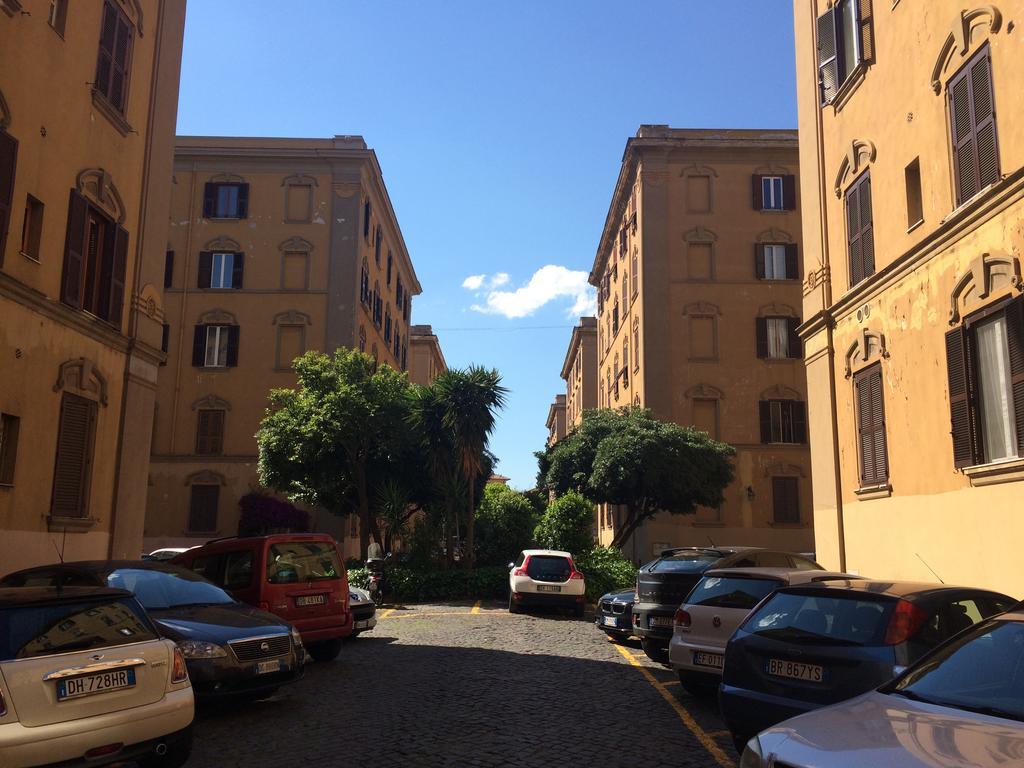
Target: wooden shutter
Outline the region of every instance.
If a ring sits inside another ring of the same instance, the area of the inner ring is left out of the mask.
[[[71,190],[70,197],[63,269],[61,295],[63,303],[76,308],[82,308],[82,293],[84,277],[84,257],[86,222],[88,210],[88,205],[83,197],[75,190]]]
[[[873,0],[858,0],[859,10],[860,59],[864,62],[873,62],[875,57],[874,50],[873,27]]]
[[[368,239],[370,231],[371,203],[367,199],[364,204],[363,219],[363,237]]]
[[[205,366],[205,351],[206,345],[207,325],[200,324],[195,326],[194,331],[193,346],[192,365],[195,367],[201,367]]]
[[[993,88],[992,84],[991,61],[987,48],[971,66],[971,85],[974,131],[978,156],[979,190],[998,181],[1000,177]]]
[[[772,477],[773,501],[773,520],[777,523],[800,523],[799,504],[799,480],[795,477]]]
[[[393,264],[393,256],[391,251],[389,250],[387,257],[387,280],[386,278],[387,285],[391,285],[392,278]]]
[[[7,235],[12,211],[14,183],[18,143],[12,136],[0,128],[0,264],[3,263]]]
[[[858,184],[860,223],[860,235],[862,262],[863,277],[867,277],[875,273],[873,238],[873,217],[870,175],[866,172]]]
[[[117,23],[116,36],[111,54],[110,90],[107,95],[112,105],[122,112],[126,110],[129,63],[130,52],[132,43],[132,28],[127,19],[120,11],[116,11]]]
[[[197,287],[203,289],[207,289],[211,287],[212,279],[212,252],[204,251],[199,254],[198,270]]]
[[[192,485],[191,490],[188,530],[198,532],[216,532],[220,485]]]
[[[203,208],[203,218],[215,218],[216,212],[217,189],[218,185],[211,182],[207,182],[204,187]]]
[[[164,289],[172,287],[173,283],[174,263],[174,250],[167,250],[165,256],[164,285]]]
[[[0,453],[0,483],[9,485],[14,483],[14,478],[20,422],[20,418],[3,413],[0,417]]]
[[[752,177],[752,195],[753,209],[758,211],[763,210],[763,184],[761,175],[754,174]]]
[[[789,401],[790,418],[791,422],[794,443],[803,444],[807,444],[807,428],[806,403],[799,401]]]
[[[783,208],[786,210],[795,210],[797,195],[795,175],[782,175],[783,191]]]
[[[755,319],[756,327],[756,343],[757,357],[763,359],[768,357],[768,345],[767,318],[759,317]]]
[[[94,86],[97,91],[110,99],[110,84],[113,65],[113,52],[117,31],[117,11],[109,1],[104,4],[99,40],[97,68]]]
[[[838,66],[838,43],[836,25],[836,10],[834,6],[817,18],[817,56],[820,102],[822,106],[832,103],[840,86]]]
[[[771,427],[771,405],[770,401],[759,401],[759,408],[760,438],[762,444],[767,444],[772,442]]]
[[[802,358],[802,342],[797,331],[801,320],[794,318],[787,318],[788,334],[788,357],[797,359]]]
[[[238,353],[240,333],[240,328],[237,324],[231,326],[227,326],[228,334],[227,367],[236,367],[238,364]]]
[[[234,253],[232,264],[232,289],[241,289],[243,285],[245,253]]]
[[[57,453],[54,474],[51,514],[55,517],[86,517],[96,417],[96,404],[76,395],[65,393],[62,398],[58,430]]]
[[[238,189],[237,200],[236,218],[243,219],[247,218],[248,214],[249,188],[249,183],[237,184]]]
[[[969,365],[969,335],[966,329],[962,326],[946,333],[947,370],[954,466],[958,468],[977,463],[977,432],[971,372]]]
[[[162,325],[161,350],[162,352],[167,353],[169,349],[170,324],[164,322]],[[160,363],[165,366],[166,362],[165,361]]]
[[[121,327],[124,298],[128,245],[128,232],[123,228],[117,225],[113,240],[112,266],[109,279],[110,283],[106,320],[117,328]]]
[[[961,204],[977,194],[982,188],[999,180],[1000,176],[990,53],[985,46],[948,84],[948,94],[957,204]]]
[[[785,249],[786,273],[786,279],[799,279],[798,248],[797,244],[786,244]]]
[[[754,246],[755,268],[755,277],[760,280],[766,278],[765,261],[765,248],[764,244],[756,243]]]
[[[1017,297],[1010,302],[1006,309],[1006,321],[1012,397],[1015,417],[1018,456],[1024,456],[1024,297]]]
[[[856,375],[854,381],[855,386],[860,472],[861,485],[872,485],[886,482],[888,478],[888,465],[884,410],[884,398],[880,365],[877,365]]]
[[[217,455],[223,453],[224,410],[203,409],[198,411],[197,424],[196,454]]]

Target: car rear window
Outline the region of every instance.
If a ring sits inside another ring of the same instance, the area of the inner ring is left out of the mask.
[[[568,580],[572,570],[570,562],[566,557],[546,555],[530,555],[527,565],[527,575],[534,580],[542,581],[563,582]]]
[[[75,651],[83,651],[157,639],[157,635],[137,602],[128,598],[101,601],[82,601],[54,604],[30,605],[0,609],[0,661],[15,660]]]
[[[668,572],[699,573],[720,559],[718,555],[710,553],[686,553],[675,555],[656,561],[647,569],[651,572]]]
[[[335,579],[340,578],[341,566],[335,546],[329,542],[285,542],[270,545],[267,562],[267,581],[273,584],[282,584]]]
[[[229,604],[236,602],[224,590],[201,577],[185,569],[174,566],[162,566],[168,570],[124,568],[117,569],[108,574],[106,578],[108,586],[133,592],[137,598],[147,610],[158,610],[196,605]]]
[[[795,642],[829,641],[855,645],[879,645],[883,643],[890,617],[895,605],[895,600],[861,599],[855,594],[832,596],[787,593],[783,592],[772,597],[744,623],[743,629],[754,634]]]
[[[686,600],[688,604],[700,606],[749,610],[755,607],[764,597],[783,584],[775,579],[760,579],[705,576],[694,588]]]

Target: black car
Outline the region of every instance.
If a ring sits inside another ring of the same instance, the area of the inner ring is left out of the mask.
[[[887,682],[937,645],[986,618],[1010,609],[1017,601],[1005,595],[984,590],[933,584],[890,582],[861,579],[847,579],[780,589],[760,604],[746,619],[727,644],[719,702],[723,717],[739,750],[755,734],[791,717],[863,694]]]
[[[633,635],[632,622],[632,610],[636,596],[634,587],[613,591],[605,594],[599,599],[596,614],[595,625],[615,640],[623,640]]]
[[[798,554],[748,547],[686,547],[662,551],[662,556],[646,564],[639,569],[636,589],[637,601],[633,608],[633,634],[640,637],[645,653],[655,661],[667,662],[667,649],[673,633],[673,615],[705,571],[711,568],[773,567],[791,569],[822,569],[816,562]]]
[[[5,576],[0,582],[3,587],[38,586],[109,586],[134,593],[162,635],[176,642],[185,658],[194,691],[199,699],[225,696],[266,697],[282,685],[293,682],[302,676],[305,652],[298,633],[278,617],[236,601],[222,589],[190,570],[158,561],[86,561],[26,569]]]

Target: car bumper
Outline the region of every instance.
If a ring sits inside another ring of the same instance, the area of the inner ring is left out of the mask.
[[[230,657],[218,659],[187,659],[188,671],[196,697],[205,700],[225,696],[257,693],[291,683],[301,679],[304,670],[303,655],[291,655],[279,658],[283,665],[280,671],[260,674],[257,671],[257,661],[243,662],[236,661]],[[274,659],[263,659],[262,661],[271,661]]]
[[[313,643],[347,637],[353,632],[353,614],[350,610],[341,616],[331,616],[330,620],[320,619],[292,622],[300,633],[304,644],[308,645]]]
[[[632,615],[628,612],[620,614],[608,613],[601,611],[597,614],[595,621],[595,626],[603,631],[611,633],[612,632],[623,635],[631,635],[633,630],[632,625]]]
[[[669,644],[669,664],[673,669],[703,673],[721,678],[722,670],[711,666],[698,665],[693,662],[694,652],[703,652],[718,655],[724,657],[724,648],[717,648],[704,645],[694,645],[686,643],[674,634]]]
[[[523,607],[540,607],[544,606],[555,607],[574,607],[583,604],[585,599],[584,594],[574,595],[561,593],[515,592],[512,597],[516,604]]]
[[[633,610],[634,619],[633,634],[650,641],[656,641],[667,646],[673,635],[674,629],[671,623],[676,607],[656,606],[645,607],[641,605],[634,605]],[[651,618],[656,619],[668,619],[668,626],[651,626]]]
[[[5,768],[25,768],[29,766],[51,766],[63,768],[104,765],[156,754],[156,747],[161,744],[171,747],[190,737],[190,727],[194,714],[194,699],[191,687],[169,692],[159,701],[149,705],[44,726],[26,727],[17,722],[0,725],[0,763]],[[115,743],[126,744],[118,753],[101,759],[85,760],[84,755],[89,750]]]
[[[722,717],[731,733],[741,737],[745,740],[762,731],[790,718],[819,708],[825,705],[799,701],[723,684],[719,688],[719,705]]]

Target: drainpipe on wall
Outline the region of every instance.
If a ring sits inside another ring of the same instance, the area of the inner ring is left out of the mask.
[[[181,387],[183,345],[185,338],[185,321],[187,310],[187,302],[189,295],[189,274],[192,250],[194,206],[197,186],[197,162],[193,159],[191,171],[191,184],[188,202],[188,217],[185,256],[183,267],[183,282],[179,318],[178,360],[175,369],[175,384],[172,402],[172,411],[171,415],[169,453],[174,455],[178,407]]]

